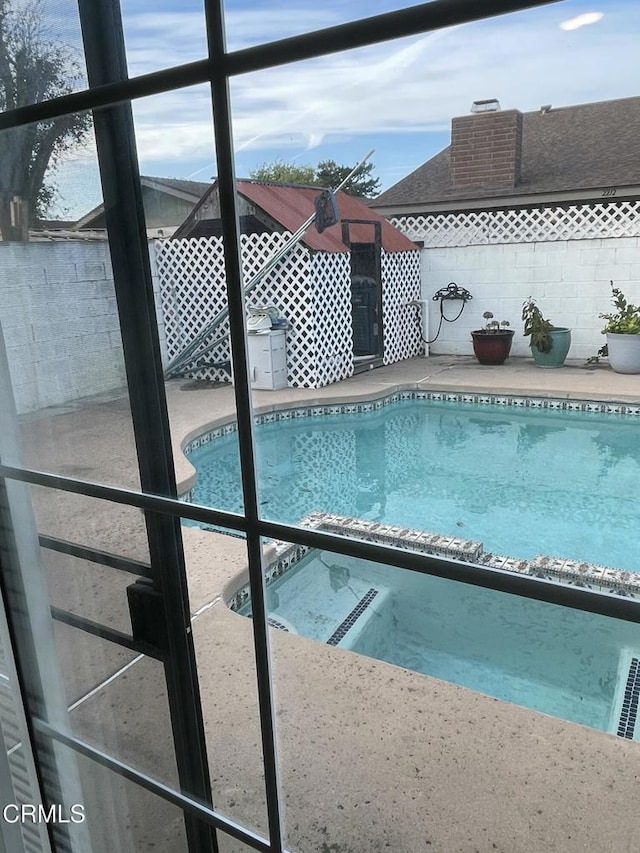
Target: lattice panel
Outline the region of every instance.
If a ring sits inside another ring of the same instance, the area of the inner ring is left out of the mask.
[[[310,260],[308,248],[299,245],[288,254],[276,267],[248,296],[246,302],[247,306],[275,305],[288,320],[291,326],[286,336],[288,384],[298,387],[316,387],[308,381],[308,364],[313,361],[313,331],[314,327],[313,306],[313,282],[310,272]],[[243,248],[243,269],[249,268],[249,259]],[[256,264],[255,270],[251,270],[250,275],[259,269],[260,264]]]
[[[516,210],[483,211],[449,214],[434,214],[393,218],[389,221],[410,239],[423,241],[426,248],[438,248],[507,243],[525,243],[551,241],[640,236],[640,201],[622,201],[609,203]]]
[[[384,360],[385,365],[416,356],[423,352],[420,331],[420,325],[416,317],[416,308],[407,307],[407,303],[420,298],[421,283],[420,278],[420,251],[389,253],[383,251],[381,258],[383,298]]]
[[[351,314],[350,269],[348,253],[314,253],[311,257],[311,272],[313,283],[314,324],[313,353],[307,368],[309,374],[314,373],[314,384],[306,387],[321,387],[348,377],[353,374],[353,334]]]
[[[227,303],[222,238],[204,238],[163,241],[157,244],[157,260],[162,309],[164,313],[168,355],[170,359],[177,355]],[[295,385],[304,371],[304,355],[298,352],[301,346],[312,335],[311,288],[309,277],[309,253],[305,247],[298,246],[287,255],[247,298],[247,305],[275,304],[293,324],[287,336],[289,378]],[[286,240],[289,234],[242,235],[241,242],[244,281],[248,281]],[[228,325],[226,319],[211,335],[210,340],[225,337],[225,341],[202,360],[210,363],[229,361]],[[205,367],[188,373],[193,378],[229,380],[229,373],[222,368]]]
[[[217,313],[227,305],[224,271],[223,242],[218,238],[201,238],[196,240],[190,239],[161,241],[156,244],[158,273],[160,284],[161,303],[164,316],[168,359],[174,358]],[[226,342],[207,357],[207,361],[213,362],[227,360],[229,356],[228,344]],[[226,377],[218,370],[206,369],[189,374],[198,378],[220,379]],[[216,329],[215,338],[228,333],[228,321]]]

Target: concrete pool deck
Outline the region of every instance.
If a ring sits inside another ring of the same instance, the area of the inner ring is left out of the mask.
[[[634,806],[640,775],[640,745],[499,701],[393,666],[273,629],[271,636],[276,714],[288,848],[299,852],[366,853],[373,851],[459,853],[572,853],[587,850],[635,851],[638,846]],[[194,634],[216,808],[265,834],[266,828],[250,621],[228,611],[221,597],[226,586],[242,571],[245,561],[243,540],[183,527],[194,626]],[[435,357],[408,361],[371,371],[319,390],[290,389],[254,393],[255,409],[380,396],[401,387],[640,402],[640,376],[621,376],[604,367],[572,363],[558,370],[541,370],[529,359],[512,359],[500,367],[482,367],[471,357]],[[160,665],[143,660],[84,700],[71,714],[76,732],[165,781],[175,782]],[[23,422],[26,461],[34,466],[121,485],[136,486],[135,458],[126,401],[93,401]],[[145,559],[144,530],[139,512],[63,494],[55,502],[36,495],[39,530]],[[109,570],[77,573],[69,560],[56,555],[46,557],[53,601],[128,631],[125,588],[131,579],[115,582]],[[175,380],[166,384],[178,481],[188,485],[193,469],[178,451],[188,437],[234,415],[233,389]],[[148,795],[122,787],[122,801],[135,804],[127,829],[95,819],[95,833],[119,832],[124,849],[180,852],[181,817]],[[83,696],[133,657],[97,641],[73,642],[72,629],[56,626],[70,703]],[[249,849],[225,837],[220,850],[230,853]],[[86,786],[99,786],[94,773],[83,770]]]

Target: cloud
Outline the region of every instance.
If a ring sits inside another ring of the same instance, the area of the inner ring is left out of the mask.
[[[129,11],[125,8],[123,18],[128,63],[130,74],[138,75],[206,58],[208,53],[203,9],[172,11]],[[312,30],[333,25],[340,22],[339,16],[333,11],[304,7],[275,8],[268,5],[263,10],[257,2],[252,9],[226,11],[225,26],[228,50],[237,50],[261,43],[280,39]]]
[[[584,26],[599,22],[603,17],[603,12],[591,12],[589,13],[584,13],[560,23],[560,28],[566,31],[570,31],[578,29]]]
[[[534,110],[547,103],[559,106],[634,95],[640,91],[640,69],[637,62],[637,34],[640,29],[640,4],[623,0],[610,0],[605,10],[598,27],[584,26],[579,38],[567,38],[566,4],[553,5],[241,76],[230,81],[234,143],[242,161],[242,171],[277,158],[308,160],[340,159],[347,150],[379,148],[376,157],[387,164],[383,180],[402,176],[445,144],[453,116],[467,114],[474,99],[497,97],[503,108]],[[133,105],[137,143],[142,174],[209,177],[216,173],[210,89],[204,84],[138,100]],[[125,31],[130,74],[139,74],[203,58],[207,54],[201,0],[171,0],[160,1],[152,14],[141,0],[126,0]],[[390,8],[388,2],[327,0],[322,5],[284,0],[228,0],[225,13],[230,50],[338,23]],[[95,152],[90,144],[67,155],[59,166],[80,168],[79,160],[95,164]],[[434,151],[430,140],[439,140]]]
[[[204,12],[200,11],[191,11],[125,14],[123,21],[128,66],[130,75],[134,76],[152,72],[168,66],[174,66],[205,58],[207,54],[207,47]]]
[[[377,46],[236,78],[231,82],[235,140],[240,149],[295,149],[322,135],[327,141],[340,134],[364,136],[377,133],[414,134],[449,128],[451,117],[467,113],[473,100],[497,96],[504,108],[532,110],[549,101],[558,106],[636,94],[640,80],[636,63],[633,30],[620,31],[614,28],[568,44],[554,17],[537,12],[448,29],[434,34]],[[594,53],[609,57],[605,65],[593,61]]]
[[[447,131],[453,116],[467,113],[473,100],[496,96],[504,107],[532,110],[547,102],[557,106],[631,95],[639,91],[634,28],[640,27],[640,11],[633,5],[613,1],[607,9],[606,24],[586,30],[581,38],[568,41],[559,26],[567,26],[556,7],[545,7],[241,76],[231,79],[233,132],[236,151],[257,152],[265,159],[296,156],[313,147],[323,156],[322,148],[340,139],[362,138],[365,145],[373,134],[416,135]],[[177,172],[183,162],[188,172],[214,160],[210,94],[207,85],[142,99],[134,104],[137,142],[144,170],[151,171],[158,164],[174,160]],[[161,10],[129,14],[125,20],[130,67],[138,73],[204,57],[203,14],[198,8],[179,12]],[[239,0],[225,14],[230,47],[244,46],[339,22],[345,19],[344,4],[325,3],[322,7],[254,2]],[[355,0],[347,15],[353,19],[370,11]],[[594,63],[594,55],[607,56],[606,63]]]

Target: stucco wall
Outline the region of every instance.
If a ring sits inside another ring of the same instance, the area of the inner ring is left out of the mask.
[[[556,325],[566,325],[572,329],[572,345],[568,358],[585,359],[595,354],[605,341],[600,332],[604,323],[597,315],[610,309],[610,280],[622,289],[631,302],[640,303],[640,238],[636,237],[615,238],[440,248],[424,248],[421,254],[422,298],[429,300],[429,339],[435,336],[439,321],[439,303],[431,301],[433,294],[451,281],[467,288],[475,298],[466,305],[461,317],[454,323],[444,323],[437,341],[430,346],[431,354],[472,354],[470,331],[484,325],[483,312],[490,309],[498,321],[508,320],[515,331],[512,355],[529,356],[528,343],[522,333],[521,310],[523,301],[530,295],[535,298],[544,314]],[[462,302],[445,303],[445,316],[454,318]]]
[[[60,243],[0,244],[0,315],[17,409],[20,414],[51,406],[61,405],[83,397],[125,390],[125,377],[121,342],[108,243],[62,242]]]

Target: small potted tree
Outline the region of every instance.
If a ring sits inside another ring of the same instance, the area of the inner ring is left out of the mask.
[[[600,318],[605,319],[607,322],[601,333],[607,336],[607,345],[600,350],[599,354],[608,355],[610,365],[615,372],[633,374],[640,373],[640,307],[629,303],[621,290],[615,287],[611,280],[612,300],[615,308],[615,312],[600,314]]]
[[[486,321],[485,327],[471,332],[473,343],[474,354],[479,362],[486,365],[498,365],[503,363],[509,355],[514,334],[513,330],[507,328],[510,324],[505,320],[500,322],[494,319],[492,311],[485,311],[482,316]]]
[[[571,332],[569,328],[555,326],[545,318],[533,298],[529,297],[523,304],[522,315],[525,337],[530,337],[530,344],[532,355],[536,364],[541,367],[555,368],[563,365],[571,344]]]

